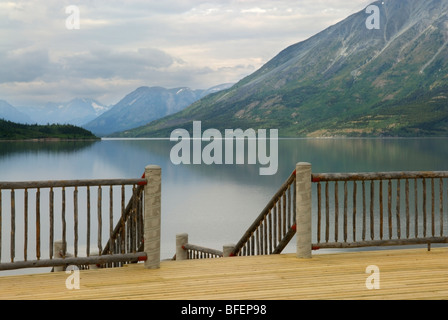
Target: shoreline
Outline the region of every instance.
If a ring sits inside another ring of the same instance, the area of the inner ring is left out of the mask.
[[[100,141],[103,139],[99,138],[71,138],[73,139],[67,138],[30,138],[28,139],[0,139],[0,142],[59,142],[80,141]]]

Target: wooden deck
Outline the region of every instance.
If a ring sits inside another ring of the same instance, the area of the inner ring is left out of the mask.
[[[201,300],[250,300],[349,299],[353,300],[372,299],[448,299],[448,248],[433,248],[430,252],[425,249],[405,249],[322,254],[317,254],[306,260],[297,259],[294,254],[181,261],[162,261],[160,269],[152,270],[144,269],[142,263],[121,268],[80,271],[80,290],[67,290],[65,283],[68,276],[65,272],[0,277],[0,300],[79,299],[96,299]],[[380,271],[380,290],[369,290],[365,287],[368,276],[365,269],[371,265],[376,265]]]

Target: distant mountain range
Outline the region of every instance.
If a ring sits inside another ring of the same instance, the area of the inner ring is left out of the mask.
[[[23,124],[37,124],[41,125],[54,124],[66,124],[79,126],[88,122],[97,117],[110,108],[101,104],[93,99],[83,98],[77,98],[68,102],[58,103],[50,102],[43,106],[14,106],[3,100],[0,100],[0,119],[2,119],[16,123]]]
[[[68,124],[80,126],[94,119],[111,108],[104,105],[95,100],[87,98],[76,98],[66,102],[60,103],[50,102],[43,106],[29,106],[25,107],[21,106],[15,108],[30,118],[32,123],[43,124]]]
[[[34,122],[32,120],[27,114],[23,113],[13,106],[7,102],[3,100],[0,100],[0,119],[2,119],[10,121],[17,123],[21,123],[25,124]]]
[[[181,111],[138,128],[115,135],[125,137],[169,137],[171,132],[178,127],[192,131],[192,121],[202,120],[202,129],[215,128],[221,130],[228,128],[279,128],[279,135],[286,137],[357,136],[439,136],[448,134],[448,0],[385,0],[372,3],[378,10],[378,16],[368,10],[362,10],[306,40],[288,47],[258,70],[230,88],[203,98]],[[379,29],[368,28],[366,23],[373,18],[377,19]]]
[[[159,87],[140,87],[125,97],[114,106],[106,106],[95,100],[87,98],[77,98],[67,102],[61,103],[50,102],[43,106],[13,106],[4,100],[0,100],[0,119],[22,124],[38,124],[42,125],[53,124],[68,124],[82,127],[100,136],[137,127],[148,123],[153,120],[178,112],[194,102],[209,94],[229,88],[232,84],[223,84],[204,90],[195,90],[185,87],[170,89]]]
[[[91,131],[95,134],[103,136],[145,125],[153,120],[161,118],[173,114],[182,110],[203,97],[209,94],[223,90],[231,86],[231,84],[223,84],[204,90],[195,90],[185,87],[170,89],[159,87],[140,87],[126,96],[109,110],[83,126],[86,129]]]

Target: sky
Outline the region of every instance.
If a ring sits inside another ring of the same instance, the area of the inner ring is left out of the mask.
[[[373,0],[195,0],[20,0],[11,1],[0,0],[0,100],[5,100],[15,106],[32,106],[43,105],[48,102],[65,102],[75,98],[92,98],[106,105],[116,104],[127,94],[142,86],[159,86],[167,88],[188,87],[195,89],[206,89],[224,83],[235,83],[254,72],[288,46],[303,41],[354,13],[365,9]]]

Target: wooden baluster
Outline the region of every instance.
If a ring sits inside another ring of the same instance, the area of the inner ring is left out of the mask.
[[[24,190],[24,261],[27,261],[27,257],[28,239],[28,210],[29,212],[28,205],[28,190],[26,187]],[[1,206],[1,200],[0,202],[0,208]],[[1,222],[0,224],[0,230],[1,228]],[[0,248],[1,246],[1,241],[0,243]],[[0,236],[1,238],[1,234],[0,232]],[[1,256],[0,259],[1,261]],[[0,192],[1,194],[1,190]],[[0,210],[1,212],[1,208]]]
[[[280,241],[281,241],[282,237],[282,216],[281,203],[280,199],[282,198],[278,198],[277,201],[276,205],[278,209],[277,215],[278,223],[277,240],[277,246]]]
[[[344,210],[343,224],[344,238],[344,242],[347,242],[348,226],[347,227],[348,219],[347,215],[348,197],[348,192],[347,181],[344,181],[344,206],[343,210]]]
[[[288,218],[286,208],[286,191],[285,191],[282,196],[283,204],[283,231],[282,240],[288,231],[287,226],[288,228]]]
[[[77,257],[78,255],[78,187],[75,187],[74,194],[73,192],[74,202],[74,256]]]
[[[264,254],[269,254],[268,251],[268,228],[267,223],[268,225],[267,217],[268,216],[266,216],[263,221],[263,245],[264,243],[263,250]]]
[[[380,218],[380,240],[383,240],[384,232],[384,217],[383,198],[383,180],[380,180],[379,185],[379,200]]]
[[[86,214],[87,218],[87,222],[86,239],[86,255],[89,256],[90,256],[90,243],[91,223],[91,215],[90,196],[90,188],[88,185],[86,190],[87,194],[87,205],[86,203],[87,210]]]
[[[363,179],[362,184],[362,196],[363,208],[362,227],[362,240],[365,241],[366,233],[366,195],[365,186],[365,182]]]
[[[273,212],[273,246],[276,247],[277,245],[277,207],[274,203]]]
[[[50,259],[52,259],[54,255],[53,251],[54,241],[54,192],[53,188],[50,188],[49,195],[49,225],[50,223],[49,230],[49,253]]]
[[[270,209],[268,213],[268,218],[269,238],[269,254],[271,254],[273,250],[273,241],[272,218],[272,209]]]
[[[388,185],[388,221],[389,235],[389,239],[392,239],[393,235],[392,234],[392,182],[393,181],[389,180]]]
[[[113,229],[113,187],[111,186],[109,186],[109,254],[111,254],[114,252],[114,248]]]
[[[10,256],[11,262],[14,262],[15,256],[15,191],[13,188],[11,191],[11,218],[10,237]]]
[[[427,201],[426,179],[423,179],[422,183],[423,185],[423,232],[425,238],[427,235]]]
[[[431,234],[433,238],[435,235],[435,184],[434,179],[431,179]]]
[[[291,185],[289,185],[288,188],[287,193],[288,191],[287,200],[288,198],[287,202],[288,218],[288,230],[293,224],[292,220],[291,207]]]
[[[330,230],[329,231],[330,225],[330,218],[329,199],[329,182],[327,182],[325,183],[325,187],[326,207],[325,205],[326,210],[325,215],[326,213],[325,232],[325,240],[327,243],[329,242]]]
[[[444,185],[443,180],[444,179],[440,178],[439,183],[439,215],[440,223],[439,221],[440,227],[440,237],[444,236],[443,235],[443,230],[444,226],[443,219],[443,211],[444,207],[443,202],[443,195]]]
[[[98,186],[98,195],[97,193],[98,200],[97,204],[98,226],[98,236],[97,243],[99,254],[100,256],[102,253],[102,190],[101,186]]]
[[[40,188],[38,188],[36,194],[36,256],[37,260],[40,260],[41,255],[40,238]]]
[[[335,228],[335,242],[338,242],[339,226],[339,196],[338,185],[338,181],[336,181],[335,184],[334,188],[335,206],[335,214],[334,218]]]
[[[405,198],[406,206],[406,238],[408,238],[409,240],[410,234],[410,211],[409,200],[410,202],[409,195],[409,179],[406,179],[405,182],[405,194],[406,200]]]
[[[3,230],[2,215],[3,212],[2,207],[2,189],[0,189],[0,260],[1,262],[2,254],[2,228]]]
[[[355,243],[356,239],[356,234],[357,228],[356,230],[357,225],[357,221],[356,217],[357,213],[357,183],[355,180],[353,183],[353,223],[353,240]]]
[[[317,184],[317,242],[320,243],[321,237],[321,225],[322,221],[321,212],[321,184],[319,181]]]
[[[415,233],[415,237],[417,238],[419,234],[419,230],[418,229],[419,225],[419,221],[418,217],[419,213],[418,206],[418,180],[416,179],[414,179],[414,202],[415,226],[414,225],[415,229],[414,231]]]
[[[370,185],[370,236],[371,240],[374,240],[374,207],[375,199],[374,201],[375,193],[375,181],[373,180],[371,180]]]
[[[62,251],[62,258],[65,258],[66,256],[66,249],[67,251],[66,244],[66,231],[67,227],[66,222],[66,190],[64,186],[62,189],[62,208],[61,212],[62,226]]]
[[[125,241],[126,237],[125,218],[125,189],[124,185],[122,185],[121,192],[122,196],[121,197],[121,206],[122,210],[121,217],[121,253],[125,254]]]
[[[401,237],[401,218],[400,214],[401,208],[401,197],[401,180],[397,180],[397,191],[396,206],[396,210],[397,228],[397,236],[399,240]]]

